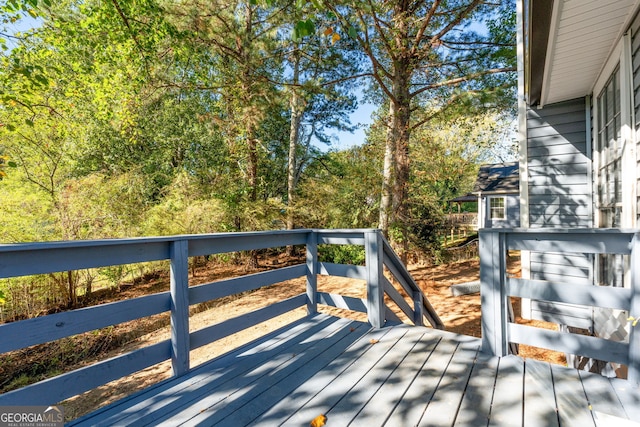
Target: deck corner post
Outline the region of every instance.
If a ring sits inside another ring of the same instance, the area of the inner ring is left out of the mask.
[[[508,356],[507,319],[507,313],[505,285],[506,270],[506,255],[505,234],[496,230],[484,229],[479,231],[480,276],[481,286],[481,318],[482,340],[482,351],[493,356]]]
[[[377,230],[374,230],[365,232],[365,251],[367,278],[367,300],[368,322],[375,328],[380,328],[384,326],[385,320],[384,290],[383,285],[383,243],[381,233]]]
[[[317,313],[317,282],[318,266],[317,231],[312,231],[307,234],[306,251],[306,283],[307,305],[307,314],[310,315]]]
[[[173,373],[174,376],[179,376],[187,372],[190,366],[189,359],[190,344],[189,341],[189,314],[188,283],[188,240],[177,240],[170,243],[170,284],[171,306],[171,357]]]
[[[630,279],[631,293],[630,310],[629,315],[636,318],[640,316],[640,233],[635,233],[631,241],[630,264]],[[629,331],[628,380],[634,388],[640,387],[640,329],[640,325],[634,326],[630,323]]]

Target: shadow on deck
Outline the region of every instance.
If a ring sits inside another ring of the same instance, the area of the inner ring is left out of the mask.
[[[633,421],[640,422],[640,395],[624,381],[512,356],[500,358],[487,356],[479,352],[481,343],[479,339],[427,328],[401,324],[374,329],[366,323],[319,314],[298,321],[261,339],[209,362],[180,377],[171,379],[73,422],[73,426],[158,425],[246,426],[251,425],[287,425],[306,426],[321,414],[327,416],[327,426],[368,425],[408,426],[413,425],[437,426],[446,425],[475,426],[485,425],[532,426],[576,425],[633,425]]]
[[[482,340],[424,327],[426,323],[442,329],[442,322],[413,278],[377,230],[301,230],[95,241],[0,245],[0,278],[163,260],[170,260],[172,291],[0,325],[0,352],[4,353],[160,313],[170,312],[172,338],[0,395],[0,405],[51,405],[170,359],[174,377],[76,420],[71,425],[306,425],[323,414],[329,426],[364,425],[412,426],[479,425],[540,426],[636,425],[640,420],[640,393],[636,386],[640,377],[640,335],[637,328],[630,328],[628,342],[535,329],[509,322],[507,300],[511,296],[614,309],[640,314],[640,232],[585,230],[489,230],[480,232],[482,320]],[[630,255],[629,289],[507,277],[505,266],[509,249]],[[188,263],[189,257],[291,245],[306,245],[307,263],[189,287]],[[189,306],[253,290],[299,277],[306,277],[306,292],[249,313],[189,332]],[[190,370],[190,351],[304,306],[309,316],[232,352]],[[521,343],[628,365],[629,380],[614,379],[508,355],[512,343]],[[356,266],[319,262],[317,244],[356,244],[365,246],[366,266]],[[339,276],[364,280],[368,298],[362,299],[318,291],[317,275]],[[318,304],[367,313],[368,323],[318,314]],[[391,311],[387,304],[395,304],[397,311]]]

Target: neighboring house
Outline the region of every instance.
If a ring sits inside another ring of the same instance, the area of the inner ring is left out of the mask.
[[[518,162],[505,163],[484,165],[480,167],[477,180],[474,185],[473,194],[477,196],[478,204],[478,224],[480,228],[515,228],[520,226],[519,176],[519,166]]]
[[[570,228],[581,227],[634,228],[638,226],[639,203],[640,83],[640,1],[633,0],[518,0],[518,91],[519,113],[521,226],[530,228],[553,227]],[[597,257],[578,255],[570,257],[547,253],[523,253],[523,278],[579,281],[587,285],[628,286],[628,260],[619,255]],[[623,340],[626,335],[628,313],[574,306],[541,305],[534,302],[523,307],[523,315],[556,322],[567,327],[582,328],[602,337]]]

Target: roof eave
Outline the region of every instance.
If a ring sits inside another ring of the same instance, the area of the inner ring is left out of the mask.
[[[532,106],[539,104],[542,96],[544,81],[545,68],[552,18],[553,6],[554,0],[523,0],[525,3],[525,17],[524,22],[527,47],[525,51],[526,70],[527,92],[527,103]]]

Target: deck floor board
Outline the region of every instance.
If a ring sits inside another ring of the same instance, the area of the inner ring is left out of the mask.
[[[411,350],[395,369],[390,370],[391,378],[383,384],[360,412],[357,417],[358,424],[365,425],[371,427],[380,426],[384,426],[388,418],[402,401],[404,396],[439,341],[439,338],[415,334],[410,341],[414,344]]]
[[[71,423],[77,426],[101,425],[268,426],[278,425],[306,426],[319,415],[326,414],[328,426],[368,426],[441,425],[474,426],[486,425],[571,426],[601,425],[614,419],[620,427],[640,423],[640,392],[621,380],[614,380],[542,362],[522,359],[518,357],[492,358],[479,352],[481,340],[428,328],[397,325],[376,330],[365,323],[323,315],[317,315],[286,327],[248,345],[195,368],[182,377],[170,379]]]
[[[434,394],[430,400],[424,413],[419,423],[420,426],[449,426],[453,425],[459,409],[473,367],[473,363],[479,350],[478,342],[474,340],[471,342],[459,343],[442,376],[441,377]]]
[[[516,356],[508,356],[500,359],[493,395],[493,400],[490,419],[489,426],[511,426],[515,424],[522,424],[523,414],[524,376],[524,360]]]
[[[524,389],[524,402],[525,400],[523,422],[525,427],[533,427],[542,426],[555,427],[559,426],[555,393],[553,383],[551,369],[548,363],[541,362],[533,360],[527,360],[525,368]]]
[[[556,365],[551,365],[559,417],[561,426],[566,425],[595,426],[594,420],[590,410],[588,402],[577,370],[569,369],[565,369]]]
[[[345,403],[355,398],[355,394],[360,391],[361,381],[371,370],[375,365],[406,333],[406,329],[394,328],[382,337],[379,333],[372,337],[363,339],[362,345],[370,347],[368,351],[350,355],[356,359],[347,369],[341,372],[339,376],[334,376],[330,382],[318,393],[298,410],[292,409],[293,415],[282,425],[287,426],[298,426],[302,423],[308,423],[320,414],[327,414],[332,411],[332,419],[342,417],[341,411],[346,411],[347,415],[354,413]]]
[[[371,331],[367,336],[368,340],[358,340],[344,353],[316,375],[264,413],[258,416],[250,425],[257,425],[273,423],[277,420],[281,423],[285,422],[292,417],[298,417],[300,412],[313,407],[310,402],[331,385],[331,388],[347,387],[349,375],[341,375],[353,366],[359,358],[361,354],[374,348],[370,344],[370,339],[379,340],[388,333],[390,329],[381,329],[376,331]],[[334,384],[338,381],[344,381],[344,384]],[[311,410],[309,414],[317,411]]]
[[[480,353],[475,361],[467,387],[460,406],[456,420],[456,424],[467,426],[486,426],[489,420],[495,382],[495,374],[497,373],[499,358],[490,358]]]

